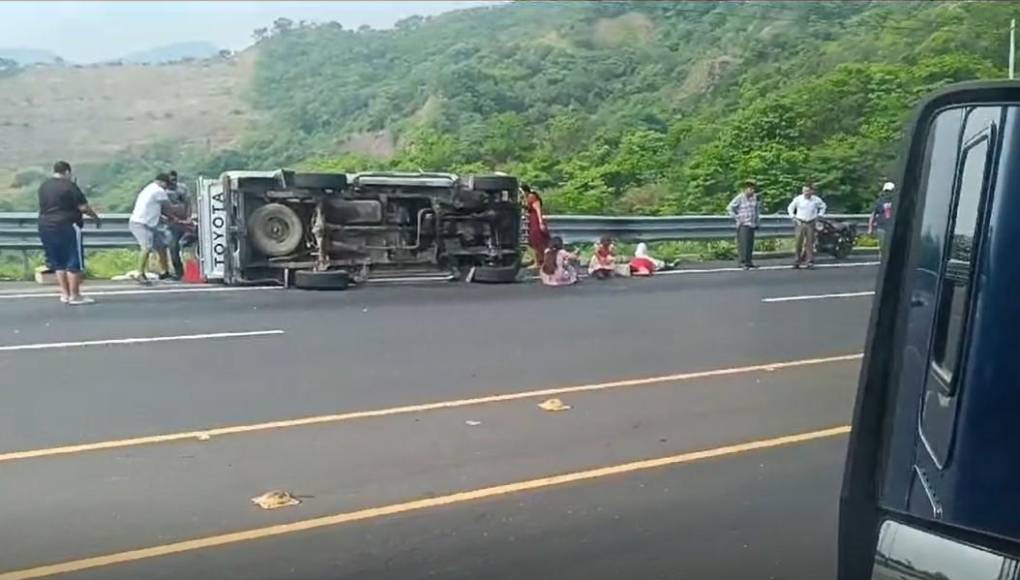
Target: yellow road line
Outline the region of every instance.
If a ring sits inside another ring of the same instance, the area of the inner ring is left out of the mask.
[[[0,580],[23,580],[86,570],[232,544],[256,540],[394,515],[491,498],[572,483],[647,470],[725,456],[790,445],[847,434],[850,430],[850,426],[840,426],[826,429],[657,458],[534,479],[456,493],[438,497],[422,499],[282,524],[205,537],[15,571],[0,573]]]
[[[583,385],[561,387],[404,406],[317,416],[183,432],[20,451],[0,453],[0,463],[10,461],[180,441],[279,429],[397,415],[453,408],[583,392],[597,391],[740,374],[752,372],[769,371],[855,360],[861,359],[862,354],[843,355],[701,371]]]

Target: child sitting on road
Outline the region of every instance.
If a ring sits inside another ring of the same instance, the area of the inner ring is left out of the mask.
[[[595,248],[594,253],[589,264],[588,271],[591,276],[598,279],[605,279],[614,275],[616,263],[615,253],[615,248],[612,238],[607,235],[601,237]]]

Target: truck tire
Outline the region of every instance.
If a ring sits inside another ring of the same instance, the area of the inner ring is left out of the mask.
[[[287,186],[299,189],[330,190],[339,190],[344,189],[347,185],[346,174],[322,173],[294,173]]]
[[[519,262],[515,262],[512,266],[477,266],[472,268],[468,273],[466,280],[473,283],[506,284],[516,282],[520,268]]]
[[[296,212],[288,206],[277,203],[269,203],[257,208],[248,219],[248,235],[254,247],[264,254],[275,257],[291,254],[297,249],[302,240],[304,233],[304,229],[300,218]]]
[[[343,270],[329,270],[325,271],[303,270],[294,271],[294,284],[297,288],[313,290],[345,290],[350,284],[351,279],[349,273]]]
[[[518,187],[518,181],[515,177],[496,175],[483,176],[473,175],[468,177],[465,183],[468,189],[476,191],[509,191],[516,194]]]

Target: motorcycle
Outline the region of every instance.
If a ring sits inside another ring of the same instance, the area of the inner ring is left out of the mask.
[[[816,221],[815,253],[828,253],[837,259],[843,259],[849,256],[856,242],[857,236],[856,225],[830,220],[820,217]]]

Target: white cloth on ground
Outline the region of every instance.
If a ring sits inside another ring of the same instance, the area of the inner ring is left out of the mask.
[[[662,269],[666,265],[664,261],[652,257],[648,254],[647,245],[644,241],[637,245],[635,252],[635,258],[644,258],[650,260],[655,265],[656,269]]]

